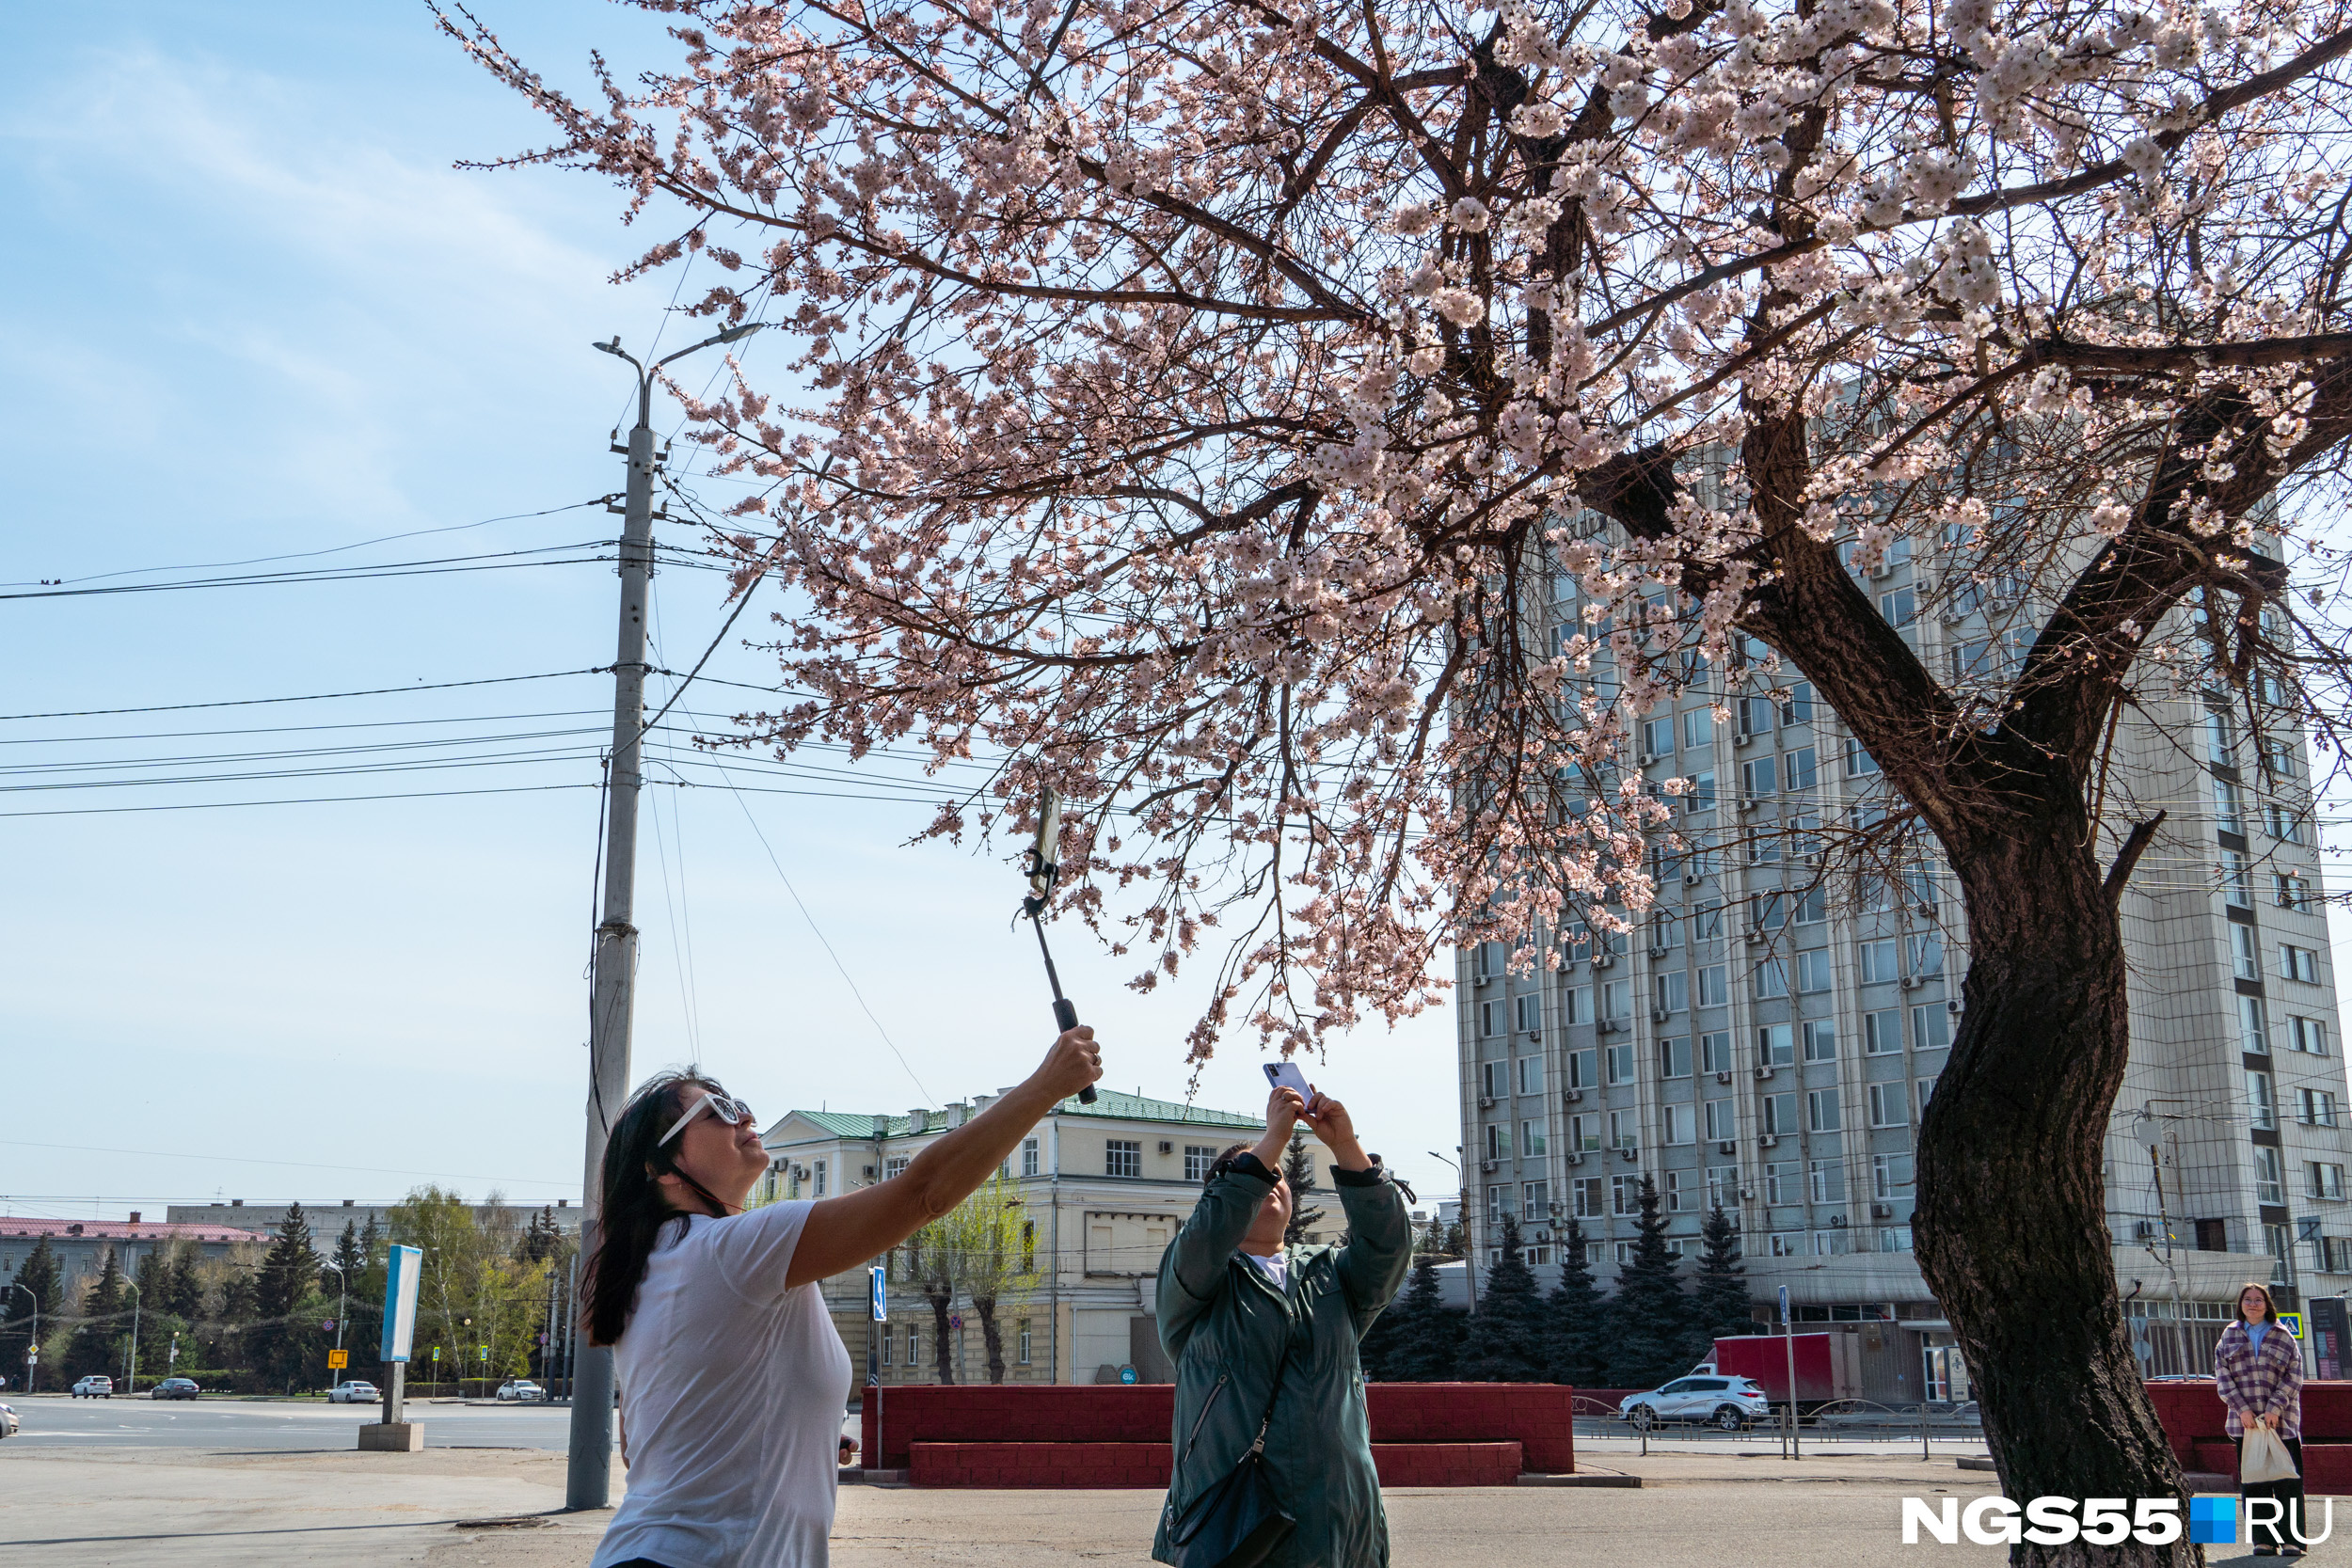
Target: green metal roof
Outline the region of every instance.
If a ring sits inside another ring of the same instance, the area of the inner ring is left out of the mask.
[[[1099,1088],[1097,1101],[1089,1106],[1072,1097],[1057,1106],[1054,1114],[1148,1121],[1236,1130],[1261,1130],[1263,1118]],[[797,1109],[790,1113],[817,1125],[838,1137],[862,1140],[873,1137],[874,1115]],[[902,1114],[887,1117],[887,1137],[914,1136],[909,1117]],[[944,1125],[934,1125],[922,1134],[945,1130]]]

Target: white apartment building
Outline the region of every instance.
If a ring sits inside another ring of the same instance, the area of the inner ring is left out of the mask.
[[[1956,889],[1932,859],[1890,877],[1823,876],[1809,833],[1884,809],[1878,767],[1792,673],[1781,699],[1695,688],[1641,725],[1638,765],[1650,779],[1687,778],[1675,826],[1690,847],[1654,859],[1660,902],[1631,937],[1557,931],[1561,967],[1515,976],[1497,943],[1457,955],[1464,1184],[1484,1261],[1492,1261],[1501,1215],[1518,1214],[1540,1274],[1573,1215],[1604,1289],[1630,1238],[1640,1178],[1654,1178],[1678,1249],[1695,1259],[1703,1214],[1716,1201],[1738,1219],[1758,1310],[1785,1284],[1802,1318],[1891,1320],[1916,1336],[1928,1397],[1963,1397],[1965,1374],[1911,1251],[1915,1132],[1959,1022],[1967,934]],[[2237,1286],[2251,1276],[2280,1287],[2282,1307],[2352,1286],[2352,1131],[2300,730],[2290,718],[2255,742],[2240,712],[2192,696],[2131,715],[2119,732],[2109,811],[2169,814],[2123,899],[2134,1046],[2107,1146],[2108,1224],[2137,1345],[2152,1372],[2207,1368]],[[1998,680],[2031,639],[2023,592],[1937,578],[1955,564],[1898,551],[1862,583],[1920,656],[1949,681]],[[1582,609],[1565,572],[1549,583],[1553,643]]]
[[[1024,1207],[1024,1238],[1042,1282],[1025,1299],[998,1304],[1008,1382],[1116,1383],[1127,1367],[1144,1383],[1173,1381],[1156,1335],[1154,1291],[1160,1257],[1198,1200],[1210,1162],[1235,1142],[1253,1142],[1263,1130],[1263,1117],[1205,1109],[1101,1088],[1094,1105],[1065,1100],[1025,1138],[1005,1167]],[[897,1115],[791,1111],[764,1132],[772,1165],[759,1191],[763,1197],[824,1197],[897,1175],[928,1143],[985,1109],[997,1096]],[[862,1379],[869,1364],[882,1385],[936,1382],[935,1314],[891,1256],[887,1323],[870,1322],[866,1267],[828,1278],[822,1289]],[[949,1350],[959,1382],[987,1382],[987,1353],[981,1328],[968,1302],[958,1300]],[[1334,1238],[1343,1225],[1334,1194],[1320,1195],[1321,1223]],[[1325,1188],[1323,1149],[1310,1143],[1310,1157]]]

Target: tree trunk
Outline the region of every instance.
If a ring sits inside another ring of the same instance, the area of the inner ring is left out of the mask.
[[[993,1295],[984,1297],[974,1295],[971,1302],[982,1331],[987,1355],[988,1379],[991,1384],[1001,1384],[1005,1381],[1006,1368],[1002,1352],[1001,1329],[995,1314],[996,1301]]]
[[[926,1292],[934,1316],[935,1361],[939,1384],[951,1386],[956,1381],[951,1358],[949,1311],[952,1302],[952,1295]]]
[[[1965,892],[1969,927],[1963,1019],[1920,1130],[1915,1242],[1919,1264],[1964,1354],[2004,1493],[2021,1505],[2035,1497],[2180,1497],[2183,1476],[2146,1393],[2121,1313],[2105,1205],[2102,1158],[2129,1050],[2125,968],[2120,927],[2077,789],[2053,777],[2042,797],[2045,812],[1999,837],[1946,848]],[[2191,1564],[2202,1560],[2185,1534],[2170,1545],[2013,1545],[2016,1565]]]

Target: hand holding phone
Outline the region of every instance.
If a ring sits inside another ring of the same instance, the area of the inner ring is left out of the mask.
[[[1304,1077],[1303,1073],[1295,1062],[1286,1061],[1263,1064],[1263,1069],[1271,1085],[1276,1088],[1290,1088],[1299,1095],[1306,1110],[1311,1114],[1317,1099],[1317,1091]]]

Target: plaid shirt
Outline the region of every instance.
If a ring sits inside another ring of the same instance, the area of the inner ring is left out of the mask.
[[[2216,1389],[2229,1410],[2225,1430],[2233,1438],[2242,1434],[2241,1414],[2252,1418],[2277,1410],[2281,1416],[2276,1432],[2283,1438],[2300,1438],[2300,1390],[2303,1379],[2299,1346],[2282,1325],[2273,1323],[2264,1335],[2257,1352],[2242,1320],[2233,1322],[2223,1333],[2216,1353]]]

